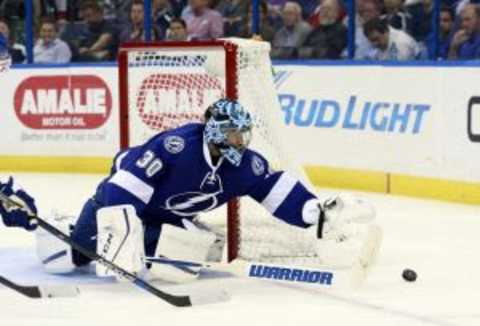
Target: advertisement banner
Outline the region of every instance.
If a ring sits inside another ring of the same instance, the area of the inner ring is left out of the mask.
[[[470,97],[475,96],[474,86],[480,81],[477,69],[445,67],[353,66],[311,66],[278,66],[276,80],[284,123],[291,140],[287,145],[298,154],[299,160],[305,164],[355,169],[469,181],[480,181],[480,169],[474,170],[474,166],[480,166],[480,127],[474,117],[480,117],[480,101],[475,99],[469,104]],[[468,111],[472,125],[467,131]]]
[[[84,68],[73,67],[60,69],[14,69],[0,77],[2,85],[2,113],[1,118],[3,137],[0,147],[1,155],[60,156],[100,156],[111,157],[118,149],[118,109],[117,74],[116,69],[109,67]]]
[[[295,153],[295,161],[307,166],[333,168],[322,172],[335,178],[335,168],[350,172],[348,180],[358,178],[358,185],[370,183],[365,189],[388,189],[400,183],[418,185],[410,179],[401,179],[403,175],[429,179],[429,189],[439,188],[433,180],[449,180],[461,182],[455,186],[463,189],[468,182],[475,190],[480,179],[480,94],[477,86],[480,82],[479,68],[449,66],[437,67],[361,65],[280,65],[275,67],[275,81],[279,97],[283,144],[287,152]],[[49,158],[62,157],[84,158],[86,163],[80,163],[87,170],[98,164],[100,158],[103,171],[119,148],[118,80],[116,67],[71,67],[67,68],[13,69],[7,74],[0,74],[2,100],[0,156],[3,160],[2,168],[9,168],[24,157],[42,157],[46,165],[52,162]],[[70,166],[70,162],[64,161],[62,166]]]

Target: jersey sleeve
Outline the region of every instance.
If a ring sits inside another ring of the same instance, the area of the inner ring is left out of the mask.
[[[115,157],[111,171],[111,175],[101,184],[101,198],[102,204],[108,206],[112,205],[129,204],[133,205],[139,215],[150,202],[156,186],[161,180],[162,176],[168,168],[169,157],[158,143],[159,142],[152,141],[141,147],[134,147],[126,151],[120,153]]]
[[[258,161],[252,164],[252,169],[255,176],[254,181],[249,189],[248,195],[259,203],[275,217],[289,224],[305,228],[312,225],[305,223],[302,217],[302,211],[305,203],[309,200],[316,198],[299,180],[287,172],[283,171],[273,171],[268,167],[268,163],[262,156],[256,155],[252,158],[252,162]],[[255,165],[264,167],[262,168],[257,168],[257,173],[255,173]],[[259,174],[258,171],[264,171]]]

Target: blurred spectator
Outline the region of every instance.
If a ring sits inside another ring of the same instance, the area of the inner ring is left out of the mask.
[[[251,4],[248,8],[247,20],[243,22],[243,24],[241,28],[240,37],[246,38],[250,38],[254,37],[259,40],[263,40],[269,42],[271,42],[273,39],[275,31],[273,27],[270,23],[268,19],[268,6],[266,1],[260,1],[259,12],[259,34],[255,36],[252,32],[252,25],[253,9]]]
[[[136,41],[138,42],[145,41],[144,22],[144,4],[143,0],[133,0],[130,10],[130,17],[128,25],[122,30],[121,30],[119,38],[120,42]],[[156,26],[153,26],[151,33],[153,40],[159,40],[159,34],[156,29]]]
[[[15,42],[13,35],[11,35],[9,26],[5,20],[0,19],[0,32],[8,42],[8,51],[10,55],[12,63],[24,63],[26,58],[26,51],[24,46],[20,44]]]
[[[188,33],[192,39],[197,40],[215,39],[224,36],[223,19],[218,11],[208,8],[208,0],[189,0],[189,4],[182,13],[182,17],[187,24]]]
[[[274,38],[272,44],[272,50],[271,54],[272,58],[287,59],[295,58],[297,55],[297,48],[302,45],[311,30],[311,26],[303,20],[302,15],[301,8],[299,4],[295,2],[286,2],[282,11],[283,27],[274,34]]]
[[[320,25],[321,23],[322,15],[321,11],[325,0],[318,0],[318,4],[315,8],[313,12],[309,15],[307,21],[312,27],[316,27]],[[343,20],[346,16],[346,12],[344,8],[343,7],[342,3],[338,2],[337,1],[338,11],[337,20],[339,21],[343,21]]]
[[[412,18],[412,27],[410,33],[416,41],[421,42],[425,42],[431,30],[433,14],[433,0],[421,0],[417,3],[413,4],[407,6],[406,9]]]
[[[66,63],[70,62],[72,55],[68,45],[57,37],[57,32],[54,20],[48,19],[43,19],[39,25],[39,38],[36,43],[34,49],[34,63]]]
[[[224,26],[225,36],[239,36],[243,25],[242,23],[248,13],[249,0],[221,0],[218,4],[216,8],[222,15],[224,18]]]
[[[2,17],[7,17],[10,19],[25,19],[25,5],[24,0],[4,0],[0,2],[0,13]],[[28,0],[32,2],[33,14],[36,19],[42,15],[42,14],[46,14],[44,5],[42,0]]]
[[[80,13],[80,9],[84,1],[85,0],[55,0],[55,11],[57,22],[57,26],[61,31],[61,27],[65,25],[70,22],[75,22],[81,20]]]
[[[103,7],[104,18],[110,22],[114,22],[120,26],[122,26],[129,21],[129,16],[130,8],[133,0],[100,0],[99,5]],[[147,0],[150,1],[152,0]]]
[[[355,59],[370,59],[373,55],[376,50],[371,44],[366,37],[364,33],[363,26],[366,22],[374,18],[379,18],[381,13],[380,8],[380,3],[376,0],[364,0],[362,1],[357,1],[357,8],[355,37]]]
[[[156,32],[158,33],[158,39],[161,40],[165,39],[169,27],[172,20],[175,16],[172,10],[169,0],[153,0],[152,5],[153,24],[154,24]]]
[[[378,18],[374,18],[365,23],[364,30],[365,35],[371,43],[377,50],[371,59],[378,60],[411,60],[418,59],[420,55],[420,48],[413,38],[406,33],[389,26],[385,20]]]
[[[356,1],[357,9],[357,14],[360,19],[360,22],[362,25],[371,19],[375,18],[380,17],[381,13],[381,5],[379,1],[377,0],[358,0]]]
[[[441,8],[440,15],[439,31],[438,42],[438,54],[434,54],[434,45],[436,37],[431,32],[426,41],[427,51],[428,58],[437,58],[446,59],[448,58],[449,46],[452,38],[452,34],[454,23],[454,11],[448,7],[444,6]]]
[[[396,29],[404,31],[406,33],[411,34],[412,28],[412,18],[410,14],[404,11],[404,0],[384,0],[384,6],[385,14],[380,17],[386,20],[390,26]]]
[[[57,22],[57,24],[63,25],[67,23],[67,18],[68,4],[69,0],[56,0],[54,1],[55,5],[55,11]]]
[[[273,27],[275,31],[277,31],[281,28],[283,27],[283,20],[282,13],[284,5],[287,1],[282,0],[277,2],[273,5],[273,0],[267,0],[268,14],[268,18],[270,23]],[[300,8],[300,12],[302,7],[299,4]],[[283,2],[283,5],[278,5]]]
[[[112,24],[104,19],[102,8],[94,1],[87,1],[82,4],[81,10],[81,14],[86,25],[82,33],[79,37],[77,44],[77,61],[96,61],[109,60],[113,59],[115,40],[114,36],[116,35],[114,27]]]
[[[468,4],[463,7],[460,13],[461,24],[459,29],[454,34],[450,44],[448,58],[451,59],[468,59],[466,60],[480,58],[480,37],[478,32],[480,21],[479,19],[480,15],[480,10],[478,6],[473,4]]]
[[[306,20],[309,18],[318,6],[318,0],[317,1],[313,0],[295,0],[295,2],[299,3],[302,8],[302,11],[303,19]]]
[[[0,17],[9,17],[9,19],[16,17],[24,16],[23,10],[24,9],[20,7],[24,4],[23,3],[17,0],[0,0]]]
[[[221,0],[208,0],[208,8],[217,10],[218,11],[216,8],[218,5],[220,1]]]
[[[55,18],[55,25],[57,34],[60,35],[63,31],[68,23],[67,16],[68,4],[69,0],[43,0],[49,3],[47,5],[48,7],[45,13],[41,16],[43,17]]]
[[[50,13],[50,9],[53,9],[55,5],[54,1],[48,0],[33,0],[32,2],[33,8],[34,21],[40,19],[40,17],[48,15]],[[20,4],[24,6],[24,1],[18,1]]]
[[[174,17],[180,17],[182,14],[183,10],[187,7],[188,3],[188,0],[167,0],[169,3],[172,12]]]
[[[307,38],[305,42],[299,49],[299,57],[304,58],[335,59],[340,58],[342,52],[347,44],[347,29],[344,24],[338,20],[341,10],[337,0],[324,0],[320,9],[320,25],[313,29]]]
[[[455,2],[451,4],[451,9],[452,7],[455,11],[455,15],[458,17],[466,5],[471,4],[477,4],[480,2],[477,0],[456,0],[458,1],[453,1]]]
[[[65,20],[67,11],[67,2],[75,2],[80,1],[64,0],[29,0],[32,4],[34,21],[37,21],[41,19],[41,17],[49,17],[57,19],[60,21],[61,19]],[[8,17],[9,20],[22,19],[22,21],[25,17],[25,0],[0,0],[0,17]]]
[[[173,18],[170,23],[170,26],[167,35],[167,40],[172,41],[186,41],[190,40],[187,30],[187,26],[184,20],[180,18]]]

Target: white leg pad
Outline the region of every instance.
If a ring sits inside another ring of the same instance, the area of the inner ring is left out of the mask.
[[[215,234],[209,231],[191,228],[191,224],[187,224],[189,229],[185,229],[170,225],[164,224],[162,228],[160,239],[155,253],[155,257],[165,257],[169,259],[196,262],[205,261],[208,255],[210,250],[216,239]],[[199,269],[195,269],[183,268],[173,264],[153,263],[150,269],[150,277],[154,279],[157,278],[166,281],[177,283],[183,283],[195,280],[199,274]]]
[[[97,253],[115,264],[132,273],[137,273],[143,268],[144,246],[144,234],[142,224],[136,213],[135,208],[131,205],[120,205],[101,208],[97,212],[97,226],[98,230],[97,239]],[[96,264],[96,273],[100,276],[111,276],[115,274],[106,267],[100,264]]]
[[[48,232],[41,228],[37,228],[35,232],[36,246],[36,253],[46,272],[56,274],[63,274],[72,272],[76,268],[72,261],[72,251],[70,246]],[[75,223],[76,217],[70,216],[60,215],[56,213],[52,213],[52,215],[45,220],[66,234],[69,235]]]

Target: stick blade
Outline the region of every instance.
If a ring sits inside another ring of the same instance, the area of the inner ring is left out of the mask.
[[[190,299],[192,306],[210,304],[219,303],[229,301],[231,297],[230,296],[225,290],[220,290],[216,291],[207,291],[197,292],[190,294]]]
[[[80,293],[79,289],[77,286],[67,285],[41,285],[39,286],[40,296],[43,298],[56,298],[75,297],[79,295]]]

